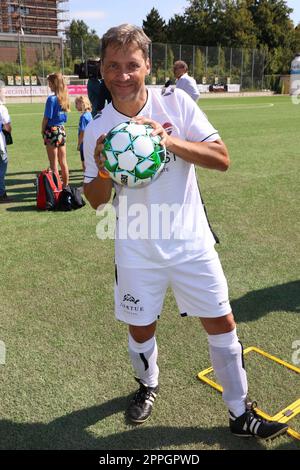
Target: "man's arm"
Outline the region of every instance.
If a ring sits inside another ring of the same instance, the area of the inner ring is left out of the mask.
[[[189,142],[173,136],[169,136],[165,145],[167,149],[188,162],[205,168],[225,171],[228,169],[230,162],[228,151],[226,146],[221,139],[210,142]]]
[[[97,139],[95,147],[94,141],[89,138],[90,127],[88,125],[84,136],[84,152],[86,164],[85,179],[86,180],[92,177],[91,182],[85,182],[83,186],[85,195],[91,206],[96,210],[101,204],[105,204],[110,201],[113,185],[112,180],[104,169],[105,158],[101,153],[103,149],[103,141],[106,135],[102,135]]]
[[[5,123],[4,125],[3,123],[3,127],[7,132],[11,133],[12,131],[11,123]]]
[[[111,178],[103,178],[99,175],[89,183],[84,183],[83,187],[84,189],[84,194],[87,199],[92,207],[96,210],[101,204],[105,204],[110,201],[112,189],[113,187]]]
[[[228,151],[226,146],[222,140],[218,139],[214,141],[196,142],[187,141],[171,135],[168,135],[163,127],[157,122],[141,116],[136,116],[133,121],[143,124],[149,124],[154,128],[153,135],[160,135],[162,139],[160,144],[164,145],[171,152],[188,162],[205,168],[225,171],[228,169],[230,162]]]

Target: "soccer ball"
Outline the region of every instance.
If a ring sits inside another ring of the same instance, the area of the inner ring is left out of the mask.
[[[161,136],[150,136],[153,129],[149,124],[139,124],[130,122],[124,122],[111,129],[103,142],[104,146],[103,154],[107,158],[104,165],[110,176],[116,183],[130,187],[134,187],[148,184],[159,175],[164,166],[166,155],[166,151],[164,146],[160,145]]]

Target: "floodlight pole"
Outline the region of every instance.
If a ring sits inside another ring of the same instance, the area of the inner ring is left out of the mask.
[[[62,68],[62,73],[64,76],[64,50],[63,39],[61,36],[61,52]]]
[[[23,83],[23,76],[22,63],[22,59],[21,44],[20,35],[20,31],[18,31],[18,39],[19,55],[19,60],[20,70],[21,80]]]
[[[45,76],[44,60],[44,55],[43,46],[42,37],[41,40],[41,51],[42,67],[43,83],[44,86]]]

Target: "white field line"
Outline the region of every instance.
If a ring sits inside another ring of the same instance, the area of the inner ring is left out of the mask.
[[[274,107],[274,103],[260,104],[262,105],[256,104],[258,105],[238,105],[240,104],[234,105],[229,105],[209,106],[201,106],[201,102],[200,104],[200,108],[206,110],[238,110],[261,109]]]

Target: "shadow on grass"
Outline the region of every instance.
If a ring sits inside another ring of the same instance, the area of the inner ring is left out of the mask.
[[[6,187],[12,188],[14,191],[14,186],[24,186],[22,187],[17,189],[20,191],[26,190],[28,185],[34,186],[35,181],[36,179],[36,175],[32,175],[32,179],[15,179],[17,178],[11,179],[6,179],[5,182]]]
[[[39,172],[32,171],[28,172],[8,173],[7,177],[15,176],[28,175],[32,175],[32,179],[24,179],[10,178],[6,179],[5,183],[7,187],[8,195],[12,200],[6,210],[10,212],[25,212],[36,211],[36,187],[35,185],[36,177]],[[70,170],[70,185],[76,187],[82,186],[83,182],[83,177],[82,170]],[[34,202],[34,205],[28,205],[29,202]],[[13,187],[16,186],[20,186],[23,185],[23,187]],[[18,205],[23,204],[25,205]]]
[[[33,206],[23,205],[25,206],[16,206],[15,204],[34,202],[36,201],[36,190],[35,184],[36,178],[38,171],[31,171],[29,172],[22,172],[8,173],[5,182],[7,189],[8,195],[12,200],[9,206],[6,210],[9,211],[15,211],[20,212],[33,210]],[[20,176],[24,176],[25,178],[10,178],[13,176],[17,177]],[[26,178],[26,174],[27,175],[32,175],[32,178]],[[14,187],[16,186],[23,186],[21,187]]]
[[[300,280],[278,285],[250,292],[238,299],[232,300],[231,303],[232,309],[236,320],[246,322],[256,320],[270,312],[283,311],[293,312],[299,314],[300,312]]]
[[[25,171],[19,172],[9,172],[7,173],[7,177],[15,176],[32,175],[34,177],[40,171],[36,170],[30,170],[32,171],[24,172]],[[21,180],[19,181],[24,182],[29,181],[26,179],[25,180]]]
[[[98,433],[101,421],[116,413],[123,412],[128,402],[128,397],[119,397],[100,405],[77,411],[57,419],[47,424],[39,423],[17,423],[7,420],[0,420],[0,449],[101,449],[105,450],[158,449],[165,447],[175,446],[204,444],[208,446],[220,445],[222,448],[247,450],[251,449],[259,450],[264,448],[256,439],[245,440],[239,439],[231,435],[227,427],[216,427],[212,428],[159,426],[147,427],[129,425],[127,431],[118,432],[102,437],[98,437],[89,430],[90,426],[96,425]],[[278,438],[278,443],[282,449],[296,449],[295,442],[279,442],[283,438]]]
[[[36,205],[36,204],[32,205],[28,205],[16,206],[11,206],[6,208],[6,211],[11,212],[32,212],[37,210]]]
[[[36,210],[36,192],[34,184],[30,180],[31,187],[16,188],[12,187],[7,188],[8,190],[8,195],[11,200],[6,208],[7,212],[26,212]],[[34,203],[34,205],[28,205],[29,202]],[[10,186],[8,183],[6,187]]]

